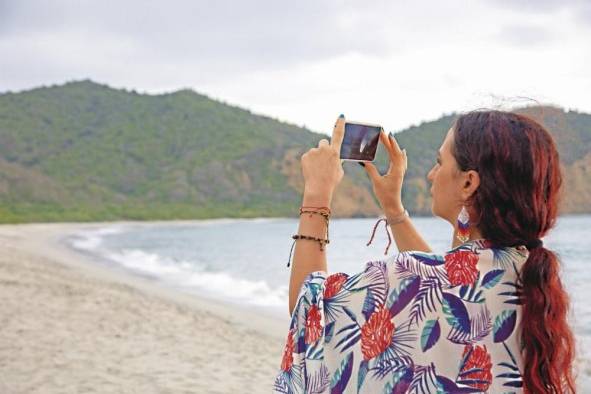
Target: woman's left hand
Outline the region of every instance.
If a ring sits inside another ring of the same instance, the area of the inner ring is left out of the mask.
[[[302,155],[301,160],[302,170],[305,184],[304,189],[304,199],[308,198],[311,203],[317,203],[330,204],[334,190],[343,177],[344,173],[340,156],[340,151],[344,133],[345,118],[342,114],[337,120],[335,125],[330,144],[327,139],[320,140],[317,148],[313,148]]]

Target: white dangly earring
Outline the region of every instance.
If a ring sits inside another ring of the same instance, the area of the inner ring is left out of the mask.
[[[470,219],[469,214],[464,205],[462,208],[458,216],[457,223],[458,228],[457,233],[457,238],[463,243],[469,240],[469,226],[470,228],[469,219]]]

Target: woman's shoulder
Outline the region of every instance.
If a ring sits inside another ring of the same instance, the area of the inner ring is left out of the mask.
[[[483,238],[466,242],[442,253],[413,250],[398,252],[386,259],[367,261],[361,270],[353,273],[317,271],[311,272],[305,277],[299,296],[315,300],[333,297],[338,294],[349,293],[382,283],[391,291],[397,288],[420,283],[424,285],[430,284],[446,289],[473,286],[488,288],[502,280],[506,282],[517,283],[520,270],[529,253],[525,247],[496,247]]]
[[[487,239],[477,239],[468,241],[441,253],[437,252],[427,252],[414,250],[399,252],[384,262],[394,274],[404,277],[415,276],[426,278],[436,278],[446,285],[451,286],[472,284],[476,280],[488,274],[493,275],[498,275],[502,272],[507,272],[516,275],[527,258],[529,251],[523,246],[508,247],[496,246]]]
[[[305,285],[291,321],[281,372],[276,383],[278,387],[301,381],[304,387],[306,379],[298,373],[304,370],[312,383],[324,382],[323,387],[350,389],[362,392],[392,391],[392,374],[388,373],[390,366],[396,366],[403,373],[395,375],[396,385],[401,392],[412,386],[418,390],[421,381],[430,382],[423,392],[434,392],[440,389],[450,393],[464,390],[497,392],[502,387],[518,387],[520,375],[516,373],[522,367],[519,355],[519,288],[514,271],[526,256],[520,248],[497,248],[476,239],[442,253],[415,251],[398,252],[386,260],[368,261],[360,271],[352,273],[316,271],[308,274]]]

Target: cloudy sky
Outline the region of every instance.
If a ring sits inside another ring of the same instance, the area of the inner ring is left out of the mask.
[[[149,0],[51,1],[0,0],[0,92],[21,90],[86,78],[115,87],[131,89],[154,94],[189,88],[217,99],[321,132],[329,132],[338,114],[343,113],[350,119],[382,124],[389,131],[396,131],[453,112],[485,107],[508,109],[514,105],[551,104],[591,113],[591,2],[586,0],[501,0],[391,1],[271,0],[231,1],[171,0],[158,2]]]

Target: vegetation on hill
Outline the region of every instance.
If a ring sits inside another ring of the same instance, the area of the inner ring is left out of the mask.
[[[301,202],[302,180],[299,164],[300,155],[326,136],[321,134],[213,100],[190,90],[158,95],[139,94],[134,91],[118,90],[86,80],[15,93],[0,94],[0,222],[187,219],[225,217],[297,216],[297,208]],[[551,108],[544,112],[544,120],[556,138],[566,168],[567,182],[577,194],[567,196],[564,206],[568,212],[591,212],[591,115]],[[433,164],[436,152],[454,118],[454,114],[404,130],[396,135],[400,145],[407,149],[410,160],[403,195],[404,202],[411,213],[430,215],[430,198],[426,174]],[[377,216],[381,214],[365,172],[357,164],[345,162],[345,179],[336,190],[333,208],[335,216]],[[386,165],[385,152],[380,146],[376,165],[385,171]]]

